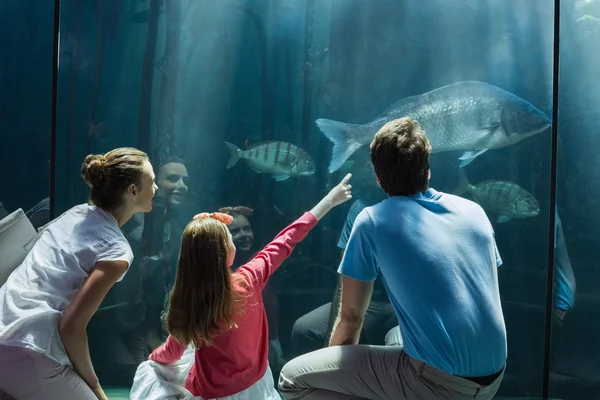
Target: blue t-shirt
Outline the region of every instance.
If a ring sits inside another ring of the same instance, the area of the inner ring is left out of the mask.
[[[343,250],[345,250],[356,218],[363,209],[367,207],[367,203],[361,199],[357,199],[351,206],[348,212],[343,229],[338,240],[337,247]],[[388,298],[380,279],[375,282],[371,301],[384,302],[388,303]]]
[[[425,194],[419,193],[411,197],[395,196],[363,210],[356,219],[338,273],[360,281],[374,281],[379,272],[397,316],[404,341],[404,350],[408,355],[453,375],[469,377],[484,376],[496,373],[505,365],[507,356],[506,335],[498,285],[497,269],[502,263],[495,241],[493,229],[484,211],[478,204],[463,198],[429,189]]]

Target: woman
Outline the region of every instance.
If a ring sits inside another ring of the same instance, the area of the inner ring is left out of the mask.
[[[145,152],[132,148],[119,148],[102,155],[87,155],[81,169],[82,176],[91,189],[90,204],[76,205],[47,226],[24,261],[11,275],[5,285],[0,288],[0,390],[17,399],[39,400],[46,399],[108,399],[101,387],[90,359],[86,329],[87,324],[114,283],[122,279],[133,259],[132,249],[119,228],[137,212],[150,212],[156,187],[154,171]]]

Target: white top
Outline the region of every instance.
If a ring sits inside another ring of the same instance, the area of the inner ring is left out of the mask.
[[[116,220],[111,214],[100,208],[86,204],[82,204],[72,208],[47,226],[21,265],[11,274],[6,283],[0,289],[0,344],[25,347],[42,353],[51,359],[63,365],[72,366],[59,334],[59,324],[62,314],[83,284],[97,262],[121,260],[126,261],[131,265],[133,253],[129,244],[119,228]]]

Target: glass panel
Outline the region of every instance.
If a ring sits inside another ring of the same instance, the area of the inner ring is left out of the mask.
[[[253,215],[237,216],[231,228],[238,249],[235,266],[244,263],[290,222],[314,205],[347,172],[353,172],[354,200],[335,209],[305,239],[271,279],[263,295],[269,323],[269,361],[275,380],[285,360],[324,346],[332,325],[330,303],[334,296],[344,232],[348,233],[356,212],[385,198],[374,179],[367,144],[373,136],[347,124],[366,124],[384,112],[399,108],[398,116],[412,115],[424,125],[433,145],[431,186],[441,191],[479,200],[491,219],[504,265],[498,270],[509,345],[508,366],[499,396],[540,396],[542,380],[549,205],[550,133],[539,129],[542,114],[550,116],[552,85],[553,2],[549,0],[521,1],[412,1],[370,0],[240,1],[160,0],[122,2],[62,0],[57,157],[57,213],[87,200],[88,191],[78,174],[84,155],[132,145],[149,153],[157,175],[158,190],[152,213],[136,216],[122,228],[137,256],[124,280],[113,287],[88,328],[93,363],[103,385],[129,388],[137,366],[165,338],[160,319],[168,289],[173,285],[181,235],[194,213],[238,206],[251,207]],[[361,343],[383,344],[386,333],[398,323],[382,285],[378,282]],[[303,176],[301,168],[278,162],[278,173],[267,151],[280,153],[290,143],[307,153],[291,152],[289,158],[314,162],[316,170]],[[331,119],[357,139],[342,159],[334,149]],[[443,116],[447,102],[456,100],[458,88],[466,88],[466,100],[455,117]],[[411,114],[411,105],[424,100],[435,109],[423,114]],[[492,179],[502,187],[497,193],[484,184]],[[446,97],[435,103],[430,92],[436,89]],[[453,140],[466,142],[461,151],[452,150]],[[459,169],[459,157],[472,162]],[[518,200],[520,192],[537,200]],[[481,81],[471,86],[463,81]]]
[[[586,399],[598,397],[600,393],[600,374],[597,366],[600,354],[596,346],[600,329],[600,324],[594,316],[600,304],[600,284],[596,253],[600,217],[597,211],[599,158],[594,150],[597,141],[600,101],[597,96],[597,42],[600,37],[600,3],[594,0],[561,2],[559,117],[559,140],[557,164],[557,208],[561,224],[557,226],[555,252],[554,310],[556,314],[553,322],[550,379],[550,397],[566,399]]]
[[[18,1],[3,1],[0,6],[2,23],[0,29],[2,60],[0,83],[2,90],[0,109],[0,119],[3,124],[0,152],[0,167],[2,179],[0,190],[0,219],[21,207],[36,228],[47,222],[50,215],[50,151],[51,129],[53,33],[54,26],[53,3],[42,0],[34,0],[28,4]]]

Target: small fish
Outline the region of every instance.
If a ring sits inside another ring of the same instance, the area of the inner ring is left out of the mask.
[[[540,210],[538,201],[527,191],[518,185],[512,182],[497,180],[487,180],[474,185],[471,184],[466,181],[463,191],[470,193],[475,201],[487,212],[496,215],[498,223],[506,223],[513,219],[523,219],[537,216]]]
[[[541,111],[525,100],[507,91],[486,83],[474,81],[466,81],[447,85],[425,93],[405,98],[393,104],[371,122],[362,125],[341,122],[325,119],[317,119],[316,124],[323,133],[333,144],[333,150],[329,171],[334,172],[357,150],[370,142],[381,127],[389,121],[403,117],[412,117],[423,127],[432,147],[432,153],[462,150],[460,167],[464,167],[488,150],[510,146],[550,128],[550,119]]]
[[[154,63],[155,67],[162,73],[166,75],[168,75],[170,71],[170,67],[169,58],[168,56],[164,56]]]
[[[316,52],[313,57],[313,61],[316,63],[322,63],[324,60],[328,55],[329,49],[327,48],[325,48],[320,51]]]
[[[230,152],[230,156],[226,169],[233,167],[240,159],[244,159],[251,169],[258,173],[263,173],[272,174],[275,181],[282,181],[287,179],[291,176],[306,176],[314,174],[315,170],[315,166],[314,162],[307,152],[293,144],[279,141],[266,141],[268,142],[257,143],[243,150],[230,143],[225,142]]]

